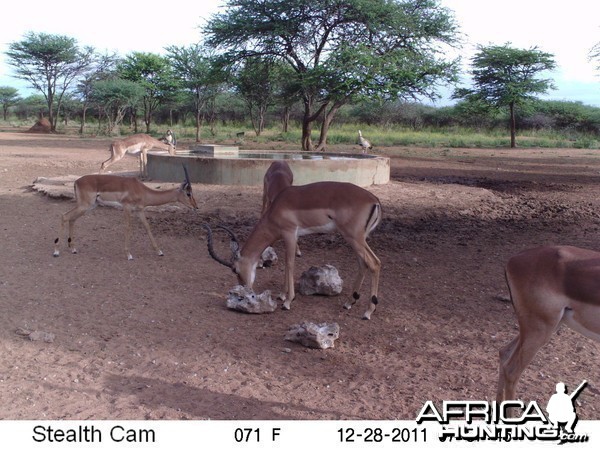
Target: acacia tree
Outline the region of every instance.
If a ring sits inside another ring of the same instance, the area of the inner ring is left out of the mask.
[[[166,100],[177,87],[173,73],[167,60],[159,55],[151,53],[135,52],[129,55],[119,64],[118,71],[121,78],[137,83],[143,87],[145,91],[142,101],[144,112],[144,122],[146,126],[146,132],[149,133],[153,115],[156,110],[161,103]]]
[[[133,81],[116,78],[110,78],[103,80],[99,80],[93,83],[90,95],[90,99],[106,117],[107,121],[107,134],[112,134],[118,127],[122,122],[125,115],[128,110],[136,107],[146,93],[143,87]]]
[[[15,68],[16,78],[25,80],[34,88],[43,94],[48,106],[49,120],[51,124],[51,131],[55,131],[59,112],[63,96],[70,86],[87,68],[91,62],[95,50],[91,47],[79,48],[75,39],[65,36],[42,33],[28,32],[22,41],[10,43],[7,53],[7,63]]]
[[[214,57],[211,52],[200,44],[193,44],[187,47],[183,47],[171,46],[166,48],[167,54],[167,58],[176,77],[179,81],[180,85],[193,96],[196,128],[196,142],[200,142],[200,132],[203,120],[201,115],[208,105],[214,103],[214,98],[220,90],[220,86],[223,81],[223,77],[216,68],[214,61]]]
[[[259,58],[250,58],[245,61],[244,65],[236,75],[233,80],[233,84],[236,90],[244,100],[249,113],[256,136],[259,136],[264,129],[265,117],[268,108],[275,103],[279,81],[281,77],[281,65],[271,60]]]
[[[456,27],[452,14],[436,0],[284,0],[228,0],[224,12],[213,16],[204,29],[207,44],[223,52],[224,58],[232,63],[250,58],[261,57],[282,61],[293,69],[294,77],[288,81],[295,83],[303,101],[302,146],[304,150],[324,150],[329,125],[342,106],[358,98],[379,96],[389,98],[425,96],[435,97],[435,81],[454,81],[456,73],[456,61],[444,61],[442,46],[456,44]],[[313,123],[323,118],[318,146],[314,148],[311,138]]]
[[[516,147],[516,131],[515,108],[534,98],[536,94],[546,93],[550,89],[555,87],[550,79],[537,78],[542,72],[553,70],[556,66],[553,55],[541,51],[536,47],[528,49],[520,49],[512,48],[509,43],[502,46],[494,45],[478,47],[478,51],[471,60],[474,89],[462,88],[455,91],[454,98],[463,98],[475,101],[482,101],[495,107],[509,107],[511,148]]]
[[[8,109],[12,106],[16,105],[21,99],[16,88],[11,87],[7,86],[0,86],[0,104],[2,107],[4,120],[6,121],[8,116]]]
[[[81,77],[75,88],[75,93],[80,100],[81,112],[81,120],[79,133],[83,134],[85,128],[87,111],[90,104],[93,85],[98,81],[105,80],[115,76],[115,71],[117,63],[119,59],[115,53],[95,56],[90,66]]]

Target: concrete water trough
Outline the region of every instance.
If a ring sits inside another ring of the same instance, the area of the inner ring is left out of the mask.
[[[182,164],[186,165],[192,182],[205,184],[262,186],[264,174],[274,160],[283,159],[288,162],[294,174],[294,184],[298,185],[321,181],[341,181],[350,182],[363,187],[388,183],[390,178],[390,163],[389,158],[374,155],[358,154],[312,152],[290,152],[243,150],[230,146],[204,145],[181,151],[174,156],[163,153],[149,153],[147,166],[149,178],[154,180],[176,182],[181,181],[183,175]]]

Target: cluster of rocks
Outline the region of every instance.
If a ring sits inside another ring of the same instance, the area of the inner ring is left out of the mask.
[[[310,348],[316,348],[325,349],[334,347],[335,340],[339,338],[340,326],[336,323],[315,323],[306,321],[292,326],[285,335],[285,340],[296,342]],[[316,295],[333,296],[341,294],[343,282],[336,268],[330,265],[320,267],[312,267],[301,275],[298,287],[298,291],[303,295]],[[229,291],[226,304],[229,309],[254,314],[273,313],[277,308],[277,302],[273,299],[269,289],[259,294],[244,286],[238,285]],[[277,262],[277,255],[270,246],[263,254],[261,261],[261,267],[269,267]]]

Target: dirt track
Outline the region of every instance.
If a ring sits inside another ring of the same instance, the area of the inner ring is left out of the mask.
[[[334,264],[347,284],[340,298],[298,297],[290,310],[259,316],[236,313],[225,308],[225,294],[236,283],[232,273],[208,257],[201,222],[227,223],[245,237],[259,218],[262,189],[193,185],[201,209],[196,212],[172,206],[151,211],[148,218],[166,256],[156,257],[139,222],[131,245],[135,259],[127,262],[123,248],[123,219],[121,211],[101,207],[77,222],[78,255],[51,256],[61,214],[72,207],[72,201],[51,199],[29,189],[35,178],[94,173],[108,156],[108,140],[2,132],[0,136],[0,229],[3,239],[3,262],[0,277],[0,393],[0,419],[50,419],[414,419],[426,400],[495,399],[498,349],[516,334],[516,325],[502,273],[504,262],[518,250],[541,244],[560,243],[600,249],[600,151],[583,150],[386,149],[393,156],[391,184],[370,188],[382,201],[385,218],[369,243],[383,263],[380,304],[371,321],[360,320],[365,303],[349,311],[342,309],[356,268],[354,255],[338,235],[302,237],[303,257],[297,261],[296,276],[312,265]],[[564,328],[538,355],[524,375],[517,390],[524,400],[547,401],[559,380],[573,388],[586,378],[590,384],[579,398],[577,411],[581,419],[599,419],[598,345]],[[333,350],[310,350],[282,340],[289,326],[304,320],[338,322],[342,333]],[[258,272],[256,289],[279,292],[283,282],[282,265]],[[29,340],[18,331],[43,331],[56,335],[53,343]],[[129,157],[111,167],[116,171],[136,171],[138,161]]]

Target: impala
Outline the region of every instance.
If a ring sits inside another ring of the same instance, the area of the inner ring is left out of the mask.
[[[286,188],[293,184],[293,174],[287,162],[283,161],[274,161],[269,167],[269,168],[265,174],[263,182],[263,193],[262,210],[261,214],[264,214],[277,195]]]
[[[600,343],[600,252],[569,246],[546,246],[524,251],[514,256],[508,261],[505,272],[508,286],[519,326],[519,335],[500,350],[499,377],[497,395],[497,402],[515,399],[515,387],[522,373],[534,357],[538,350],[548,342],[562,322],[575,331]]]
[[[116,140],[111,143],[109,149],[111,153],[110,158],[101,164],[100,173],[102,173],[110,166],[124,157],[127,153],[135,155],[139,153],[140,163],[140,176],[143,177],[147,176],[147,152],[152,149],[156,148],[168,151],[170,155],[175,155],[175,146],[171,143],[166,143],[156,139],[146,134],[135,134],[120,140]]]
[[[280,192],[293,184],[293,174],[287,162],[283,161],[274,161],[265,174],[263,182],[263,204],[261,214],[263,216],[270,205]],[[295,252],[297,256],[301,256],[301,252],[298,245]]]
[[[371,273],[371,292],[370,303],[362,318],[369,319],[376,308],[378,301],[378,286],[381,263],[366,242],[367,237],[377,226],[381,220],[381,206],[377,197],[364,189],[349,183],[333,182],[319,182],[301,186],[289,186],[278,195],[253,229],[243,247],[239,251],[239,243],[232,231],[222,227],[230,234],[233,256],[229,262],[217,256],[213,249],[211,228],[205,224],[208,232],[207,242],[209,254],[218,262],[232,269],[237,274],[239,283],[251,288],[254,284],[257,264],[264,249],[276,241],[283,239],[286,249],[284,293],[279,296],[283,301],[283,309],[289,309],[295,297],[294,282],[295,251],[298,236],[316,233],[327,233],[338,231],[351,246],[358,258],[359,270],[353,285],[353,297],[343,306],[348,310],[360,298],[359,291],[364,279],[367,268]]]
[[[119,206],[123,208],[126,222],[125,245],[126,254],[129,260],[133,259],[130,249],[131,223],[131,214],[136,213],[146,230],[153,246],[159,256],[163,256],[163,252],[158,246],[145,216],[144,209],[148,206],[157,206],[173,202],[178,202],[195,209],[197,208],[187,170],[185,170],[185,180],[179,187],[162,191],[151,189],[134,177],[127,177],[112,175],[86,175],[76,180],[74,184],[75,197],[77,204],[74,208],[62,215],[59,236],[63,235],[65,223],[69,223],[68,238],[68,245],[72,253],[77,253],[73,240],[74,223],[80,217],[98,205],[113,206]],[[55,238],[54,257],[59,256],[59,238]]]

